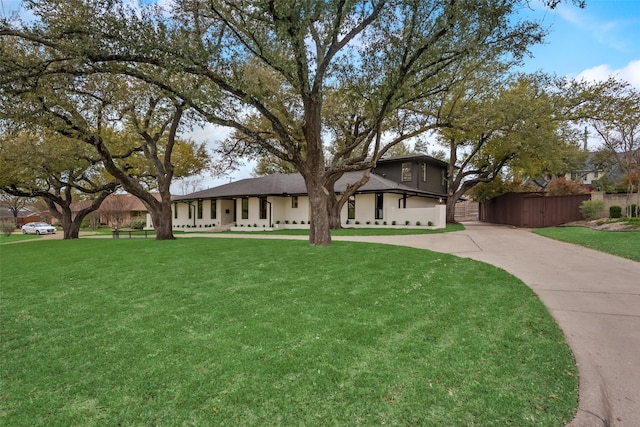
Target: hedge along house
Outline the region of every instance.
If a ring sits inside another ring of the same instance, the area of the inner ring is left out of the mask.
[[[274,174],[261,177],[246,179],[181,196],[175,196],[173,203],[173,227],[177,229],[197,229],[230,228],[234,230],[297,228],[308,228],[310,216],[309,202],[303,177],[299,174]],[[429,156],[418,155],[414,156],[404,156],[381,160],[371,174],[368,182],[357,191],[344,206],[341,213],[342,227],[423,227],[444,228],[446,224],[446,163]],[[364,172],[348,172],[335,184],[335,192],[344,192],[348,184],[357,182]]]

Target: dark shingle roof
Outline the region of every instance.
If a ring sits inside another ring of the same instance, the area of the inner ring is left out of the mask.
[[[290,195],[307,195],[307,189],[303,178],[299,173],[293,174],[284,174],[278,173],[261,177],[246,179],[181,196],[175,196],[173,200],[191,200],[201,198],[217,198]],[[419,190],[384,178],[372,173],[367,183],[360,188],[357,192],[389,192],[419,194],[439,197],[440,195]],[[346,172],[337,182],[335,186],[335,192],[343,192],[348,184],[356,183],[362,176],[364,172]]]

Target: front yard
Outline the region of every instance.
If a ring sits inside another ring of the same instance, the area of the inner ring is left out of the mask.
[[[2,246],[0,317],[1,342],[0,375],[0,425],[64,426],[143,425],[182,426],[293,425],[560,426],[572,418],[577,406],[577,373],[573,358],[558,327],[530,288],[506,272],[482,263],[438,253],[392,246],[338,242],[329,247],[314,247],[299,241],[191,238],[165,242],[148,239],[82,239],[74,241],[38,241]]]

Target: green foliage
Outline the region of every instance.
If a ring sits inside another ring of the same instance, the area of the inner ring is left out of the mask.
[[[2,220],[4,221],[0,221],[0,232],[2,233],[7,237],[8,237],[16,230],[16,226],[15,222],[6,220]]]
[[[639,213],[637,204],[631,204],[630,209],[630,217],[636,217],[640,216]]]
[[[477,202],[482,202],[509,192],[527,192],[536,191],[536,187],[531,184],[526,184],[522,182],[522,180],[515,178],[511,180],[506,180],[500,175],[490,182],[482,182],[475,186],[469,191],[469,195]]]
[[[188,238],[165,242],[141,239],[83,239],[70,242],[44,241],[15,245],[2,253],[0,370],[3,374],[2,424],[9,426],[165,425],[170,426],[346,425],[390,425],[478,425],[561,426],[573,417],[578,402],[576,364],[562,334],[542,302],[518,279],[485,263],[417,249],[342,242],[325,249],[293,241]],[[40,268],[29,268],[37,257]]]
[[[602,217],[604,213],[605,206],[603,200],[587,200],[582,202],[579,209],[584,219],[589,220],[593,220]]]
[[[136,216],[130,220],[129,227],[133,229],[139,229],[139,230],[143,229],[146,225],[146,217],[142,216]]]
[[[547,195],[552,196],[571,195],[584,194],[584,189],[580,181],[572,180],[568,180],[563,177],[552,179],[548,184],[546,189]]]
[[[609,214],[610,218],[621,218],[622,216],[622,210],[621,206],[610,206],[609,210]]]

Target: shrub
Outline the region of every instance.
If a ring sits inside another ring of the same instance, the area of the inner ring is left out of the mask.
[[[285,220],[285,224],[289,224],[289,221],[287,220]]]
[[[428,221],[428,226],[433,226],[434,225],[432,221]]]
[[[405,225],[408,225],[406,226],[410,225],[410,221],[406,220],[405,223]]]
[[[622,216],[622,208],[619,206],[611,206],[609,209],[609,214],[610,218],[621,218]]]
[[[361,223],[359,221],[355,221],[355,224],[358,225]]]
[[[348,218],[345,223],[348,225],[350,224],[350,220]]]
[[[374,223],[375,225],[379,225],[379,221],[375,221]]]
[[[387,221],[383,221],[383,225],[387,226],[385,225],[387,225]]]
[[[421,222],[420,221],[416,221],[416,226],[420,226],[421,224]]]
[[[305,222],[306,221],[302,220],[301,219],[300,224],[304,225],[302,224],[305,224]]]
[[[0,221],[0,232],[4,234],[8,238],[16,228],[16,226],[14,222],[10,221]]]
[[[146,218],[142,216],[137,216],[133,218],[132,218],[129,224],[130,228],[139,230],[143,229],[146,225]]]
[[[585,220],[593,220],[603,216],[604,208],[604,202],[601,200],[587,200],[582,202],[579,209],[582,215]]]
[[[278,220],[277,219],[276,224],[280,224],[280,220]]]
[[[634,204],[633,203],[630,207],[630,217],[636,217],[640,216],[639,214],[638,216],[638,205]]]
[[[394,219],[392,222],[392,225],[396,225],[397,223]]]
[[[371,221],[366,221],[366,224],[369,225],[371,224]]]
[[[295,221],[292,221],[292,224],[297,224],[297,221],[293,220]]]

